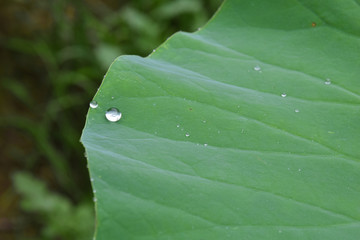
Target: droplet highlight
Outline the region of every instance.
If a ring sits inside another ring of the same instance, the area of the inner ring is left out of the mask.
[[[90,107],[94,109],[98,107],[98,103],[97,102],[93,100],[94,101],[91,101],[89,105],[90,105]]]
[[[121,112],[116,108],[111,108],[107,110],[105,114],[106,119],[111,122],[116,122],[120,120],[122,116]]]
[[[258,65],[257,64],[254,68],[255,71],[260,71],[261,69],[262,68]]]
[[[295,109],[295,111],[294,109],[295,113],[301,112],[298,110],[300,109]]]
[[[288,95],[286,93],[282,93],[281,96],[282,97],[284,98]]]
[[[331,83],[331,79],[330,78],[326,78],[325,82],[323,82],[327,85],[330,85]]]
[[[191,135],[188,133],[186,133],[185,136],[188,137]]]

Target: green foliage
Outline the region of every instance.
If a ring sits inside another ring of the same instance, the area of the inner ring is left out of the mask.
[[[43,239],[77,239],[82,240],[91,239],[92,233],[90,230],[94,227],[94,222],[90,220],[93,219],[93,205],[86,203],[75,206],[66,198],[60,195],[53,193],[48,190],[43,182],[26,173],[16,173],[14,176],[14,185],[16,189],[23,197],[21,203],[24,210],[40,216],[42,220],[47,223],[42,231],[42,235]]]
[[[360,8],[354,1],[326,2],[321,0],[311,1],[254,0],[250,1],[227,0],[213,20],[200,31],[192,34],[182,33],[175,34],[148,57],[122,56],[112,64],[95,98],[99,106],[89,110],[82,140],[87,152],[93,187],[96,191],[97,231],[96,238],[102,240],[123,238],[132,240],[193,239],[338,239],[357,240],[360,234],[360,181],[359,156],[360,129],[359,124],[360,84],[359,39],[358,35]],[[119,122],[108,122],[104,116],[107,109],[117,107],[123,114]],[[337,22],[339,15],[343,22]]]

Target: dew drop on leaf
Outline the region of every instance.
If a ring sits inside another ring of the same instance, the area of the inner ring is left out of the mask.
[[[255,72],[256,71],[260,71],[261,69],[261,67],[257,65],[257,66],[254,67]]]
[[[286,97],[288,95],[286,93],[282,93],[281,96],[282,97]]]
[[[323,82],[327,85],[330,85],[331,83],[331,82],[330,78],[326,78],[325,82]]]
[[[121,112],[116,108],[111,108],[107,110],[105,114],[106,119],[111,122],[116,122],[120,120],[122,116]]]
[[[90,107],[94,109],[98,107],[98,103],[97,102],[93,100],[93,101],[90,102]]]
[[[188,133],[186,133],[185,136],[188,137],[191,135]]]
[[[293,110],[297,113],[299,112],[299,109],[297,109]]]

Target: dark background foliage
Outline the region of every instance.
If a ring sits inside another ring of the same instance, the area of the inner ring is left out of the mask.
[[[133,54],[145,56],[175,32],[180,30],[191,32],[204,24],[212,15],[220,4],[222,0],[63,0],[1,0],[0,5],[0,169],[0,239],[91,239],[94,227],[94,217],[91,188],[83,148],[79,141],[89,103],[101,82],[102,77],[113,60],[118,56],[124,54]]]

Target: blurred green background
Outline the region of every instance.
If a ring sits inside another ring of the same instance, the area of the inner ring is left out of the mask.
[[[118,56],[123,54],[148,55],[172,34],[179,30],[191,32],[204,25],[220,5],[223,0],[47,0],[0,0],[0,171],[0,240],[24,239],[70,239],[92,239],[95,221],[92,198],[92,193],[83,148],[79,141],[89,104],[110,64]]]

